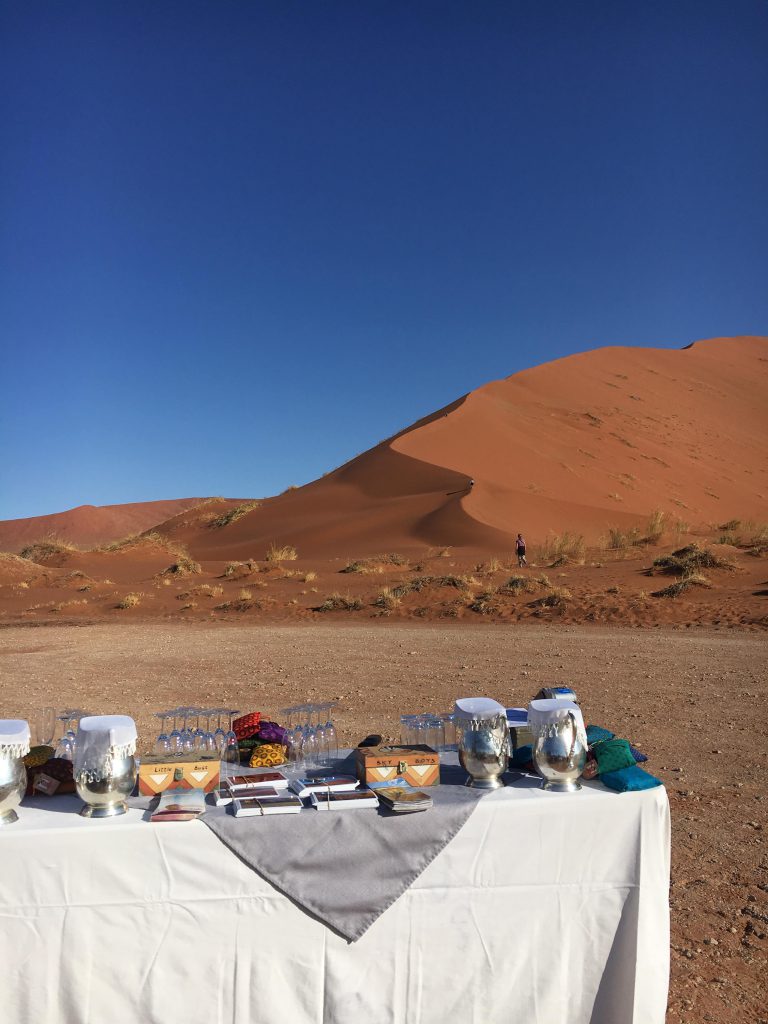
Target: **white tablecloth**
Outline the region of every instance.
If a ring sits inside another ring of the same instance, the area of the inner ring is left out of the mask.
[[[36,799],[20,808],[21,821],[0,831],[0,1018],[4,1024],[270,1024],[488,1024],[664,1024],[669,964],[669,806],[663,788],[618,796],[593,783],[577,794],[543,793],[528,779],[481,799],[470,820],[406,893],[389,908],[360,940],[350,945],[278,893],[220,843],[202,822],[150,824],[136,810],[121,818],[92,821],[74,815],[75,798]]]

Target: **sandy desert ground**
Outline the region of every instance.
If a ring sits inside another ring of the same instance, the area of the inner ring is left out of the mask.
[[[733,1024],[768,1020],[768,868],[765,761],[768,750],[768,651],[763,634],[736,629],[670,628],[649,629],[490,622],[403,623],[385,619],[375,622],[230,626],[224,623],[127,623],[39,628],[8,626],[0,630],[0,715],[34,716],[34,710],[51,702],[79,705],[92,712],[125,712],[135,716],[145,742],[157,727],[152,712],[182,703],[206,706],[224,704],[279,716],[281,707],[300,701],[338,700],[337,721],[348,743],[373,730],[395,739],[400,713],[448,709],[457,695],[484,693],[514,705],[526,703],[542,684],[568,683],[576,688],[587,719],[629,738],[651,757],[647,767],[665,782],[672,809],[673,834],[672,909],[672,980],[668,1018],[669,1024]]]

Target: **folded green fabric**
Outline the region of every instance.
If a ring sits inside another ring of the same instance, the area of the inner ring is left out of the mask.
[[[603,741],[613,739],[615,734],[604,728],[594,725],[588,725],[586,728],[587,741],[590,746]]]
[[[594,748],[594,753],[597,760],[600,775],[635,765],[635,760],[631,752],[629,742],[624,739],[611,739],[598,743]]]
[[[637,766],[637,765],[602,774],[598,777],[607,787],[618,792],[639,791],[654,788],[663,784],[660,780]]]

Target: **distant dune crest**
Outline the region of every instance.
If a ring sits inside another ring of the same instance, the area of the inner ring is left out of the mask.
[[[77,543],[98,543],[151,528],[186,545],[197,559],[249,558],[273,543],[295,545],[305,557],[359,556],[382,550],[445,544],[481,550],[509,550],[519,529],[532,542],[569,529],[595,540],[610,525],[631,527],[657,509],[692,524],[739,518],[765,519],[768,506],[768,339],[759,336],[702,340],[679,350],[609,347],[556,360],[480,387],[316,481],[222,517],[222,510],[239,506],[234,499],[216,508],[197,499],[94,508],[87,506],[57,515],[0,523],[0,548],[16,552],[21,544],[51,533]]]

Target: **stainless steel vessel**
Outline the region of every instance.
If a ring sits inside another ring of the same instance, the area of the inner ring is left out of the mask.
[[[85,805],[79,813],[84,817],[104,818],[124,814],[127,809],[126,800],[133,790],[137,777],[137,765],[134,757],[137,737],[135,724],[129,716],[89,716],[80,720],[75,748],[74,775],[77,792]]]
[[[30,731],[27,722],[22,720],[0,720],[0,827],[14,823],[19,819],[16,810],[25,794],[27,783],[27,774],[23,758],[30,748]]]
[[[578,780],[582,773],[586,761],[587,741],[580,709],[572,702],[557,700],[534,700],[529,707],[529,721],[533,739],[533,762],[542,780],[542,788],[558,792],[571,792],[579,790],[581,786]]]
[[[485,789],[495,789],[504,785],[501,777],[508,767],[509,751],[509,732],[505,708],[488,698],[465,698],[456,701],[456,726],[458,734],[458,754],[460,762],[470,777],[465,784],[470,787]]]
[[[86,805],[80,811],[81,816],[97,818],[111,817],[125,813],[127,809],[126,799],[132,792],[135,786],[137,777],[137,767],[133,754],[120,758],[112,758],[109,767],[99,772],[81,771],[75,777],[77,793]]]

